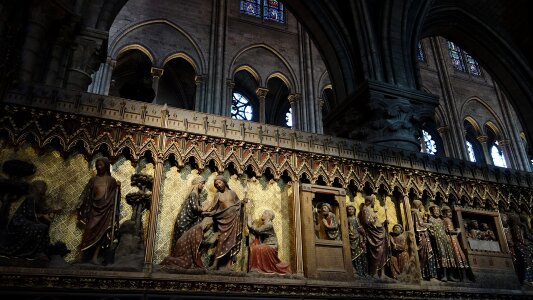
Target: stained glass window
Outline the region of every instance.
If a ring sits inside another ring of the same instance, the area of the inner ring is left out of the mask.
[[[275,0],[240,0],[240,12],[245,14],[266,20],[272,21],[280,23],[285,23],[285,13],[283,4],[279,1]]]
[[[470,55],[465,51],[464,52],[465,56],[469,71],[473,76],[481,76],[481,70],[479,65],[477,61]]]
[[[240,12],[246,14],[260,18],[261,16],[261,0],[241,0],[240,5]]]
[[[250,120],[252,119],[253,111],[249,100],[245,97],[239,93],[235,92],[234,91],[233,96],[231,110],[231,116],[233,119],[246,120]]]
[[[418,42],[417,47],[417,57],[418,61],[423,62],[427,61],[426,60],[425,52],[424,51],[421,42]]]
[[[283,4],[276,0],[264,0],[264,8],[263,17],[266,21],[267,20],[275,21],[280,23],[284,23],[284,13]]]
[[[289,108],[289,110],[286,114],[286,124],[288,127],[292,127],[293,123],[292,125],[292,108]]]
[[[503,152],[498,145],[497,141],[491,148],[491,155],[493,162],[495,166],[502,167],[506,168],[507,166],[505,160],[505,156],[504,158]]]
[[[462,53],[462,51],[457,45],[450,41],[448,41],[448,44],[449,54],[451,58],[452,62],[452,64],[456,70],[463,72],[467,72],[465,65],[464,59]]]
[[[474,153],[474,148],[471,142],[467,140],[466,142],[466,146],[469,160],[472,162],[476,162],[475,151]]]
[[[422,152],[429,153],[427,154],[435,155],[437,151],[436,143],[428,132],[424,130],[422,130],[423,137],[424,143],[424,149],[422,149]]]

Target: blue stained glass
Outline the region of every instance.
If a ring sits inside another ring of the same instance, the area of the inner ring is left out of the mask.
[[[481,76],[481,69],[477,61],[470,55],[465,51],[464,52],[469,70],[472,75],[477,76]]]
[[[284,23],[284,11],[283,4],[278,1],[274,0],[264,0],[264,11],[263,18],[266,20],[270,20],[275,21],[280,23]]]
[[[261,16],[260,0],[241,0],[240,5],[240,12],[246,14],[256,17],[260,18]]]
[[[463,72],[464,72],[468,71],[466,69],[464,60],[462,54],[462,50],[456,45],[452,42],[448,40],[448,44],[449,54],[451,58],[452,62],[452,64],[456,70]]]
[[[423,62],[425,62],[426,61],[426,57],[421,43],[420,41],[417,45],[417,57],[418,61]]]

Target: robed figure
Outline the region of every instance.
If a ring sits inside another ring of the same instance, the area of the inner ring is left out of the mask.
[[[429,280],[437,277],[436,263],[430,236],[428,228],[432,225],[427,222],[427,219],[423,213],[423,203],[419,200],[414,200],[412,206],[411,213],[413,220],[414,229],[416,237],[416,241],[418,249],[418,253],[420,264],[421,274],[424,279]]]
[[[353,267],[356,275],[361,276],[366,276],[368,272],[368,264],[366,254],[366,242],[365,233],[363,227],[359,225],[356,214],[356,208],[351,205],[346,207],[347,212],[348,230],[352,262]]]
[[[44,197],[46,192],[47,186],[44,181],[33,181],[30,186],[30,192],[19,206],[7,225],[5,232],[0,234],[0,255],[10,257],[15,257],[29,259],[35,259],[49,261],[46,252],[50,242],[49,231],[49,227],[51,220],[48,214],[48,210],[45,205],[45,201]]]
[[[205,233],[213,226],[213,219],[209,217],[205,217],[202,221],[194,225],[182,234],[175,244],[175,249],[172,255],[166,257],[160,264],[164,266],[163,269],[168,267],[178,269],[185,269],[204,268],[203,253],[204,245],[208,245],[213,242],[205,238]]]
[[[250,250],[249,267],[250,271],[256,271],[262,273],[271,273],[284,274],[291,273],[291,269],[289,263],[283,263],[278,257],[278,242],[272,221],[275,216],[274,212],[271,210],[265,210],[261,217],[261,223],[256,226],[252,225],[252,219],[248,218],[248,230],[256,237],[250,246]]]
[[[202,200],[200,196],[205,184],[205,179],[201,176],[197,176],[192,181],[190,190],[177,215],[172,236],[170,256],[175,256],[177,250],[176,243],[183,234],[193,226],[201,221],[202,205]]]
[[[370,276],[377,276],[381,277],[385,276],[384,268],[387,263],[389,258],[390,250],[387,229],[386,231],[387,221],[383,223],[379,222],[378,217],[374,209],[375,198],[374,194],[369,196],[365,196],[365,201],[361,213],[361,222],[365,230],[367,241],[367,253],[369,269],[368,270]]]
[[[240,250],[240,243],[242,239],[244,212],[243,206],[244,204],[238,197],[235,192],[230,189],[227,182],[223,176],[216,176],[214,183],[217,190],[214,199],[214,205],[212,209],[207,212],[203,212],[202,215],[212,217],[215,225],[215,231],[218,235],[215,252],[215,258],[211,269],[218,269],[223,265],[228,269],[236,258],[236,256]]]
[[[109,249],[113,241],[117,236],[118,229],[119,215],[120,183],[110,175],[110,162],[106,157],[97,159],[95,164],[97,175],[91,178],[85,187],[80,197],[81,204],[78,209],[78,221],[85,226],[80,246],[80,250],[82,255],[82,261],[86,260],[89,254],[92,263],[99,264],[98,258],[100,255],[100,249]],[[110,263],[111,257],[106,257],[106,263]]]

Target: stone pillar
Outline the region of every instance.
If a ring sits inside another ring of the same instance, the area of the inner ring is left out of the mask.
[[[109,56],[104,63],[100,64],[100,68],[97,72],[93,74],[93,81],[88,88],[88,92],[103,95],[109,95],[109,91],[111,83],[113,70],[116,64],[116,60],[112,60]]]
[[[45,84],[49,86],[59,87],[63,87],[63,78],[65,70],[68,54],[69,49],[70,37],[75,29],[76,25],[73,20],[64,24],[62,24],[59,30],[52,49],[45,80]]]
[[[227,100],[225,106],[227,106],[223,108],[223,115],[230,117],[231,117],[232,104],[233,98],[233,91],[235,87],[235,82],[231,79],[227,79],[226,82],[227,87],[226,88],[226,98]]]
[[[292,114],[292,128],[295,129],[299,129],[299,120],[298,116],[299,112],[298,105],[298,101],[300,100],[301,96],[300,94],[291,94],[288,96],[288,100],[291,108]]]
[[[20,78],[22,82],[32,82],[35,66],[41,51],[40,46],[45,37],[47,24],[46,14],[42,4],[32,8],[26,29],[26,35],[21,53]]]
[[[456,104],[455,95],[455,91],[452,86],[452,80],[449,73],[448,62],[447,58],[448,54],[445,45],[446,41],[442,38],[438,37],[431,37],[430,40],[432,49],[435,56],[435,62],[442,88],[442,93],[443,97],[442,101],[444,109],[449,113],[450,123],[445,125],[449,125],[449,132],[448,136],[449,140],[449,156],[460,159],[469,160],[463,133],[463,121],[457,112],[459,111]]]
[[[88,28],[84,30],[76,37],[72,52],[71,60],[67,72],[66,88],[79,91],[86,91],[88,86],[92,81],[91,75],[99,67],[101,53],[106,49],[102,49],[108,37],[108,32],[100,31]]]
[[[448,126],[444,126],[437,128],[437,132],[438,132],[441,138],[445,152],[443,155],[444,156],[448,157],[450,156],[449,153],[453,153],[452,152],[450,148],[448,134],[449,136],[449,130]]]
[[[266,103],[265,105],[266,97],[267,95],[269,90],[266,88],[261,87],[257,88],[256,93],[259,98],[259,122],[263,124],[267,123],[266,122]]]
[[[157,104],[159,81],[160,77],[163,75],[164,69],[152,67],[151,69],[151,73],[153,77],[152,80],[152,88],[154,91],[154,98],[152,102],[152,103]]]
[[[492,157],[491,156],[488,147],[487,143],[488,137],[483,135],[481,135],[476,138],[480,143],[482,147],[483,154],[485,162],[490,165],[493,165]]]
[[[154,251],[155,240],[156,238],[157,222],[161,190],[161,186],[163,173],[163,159],[162,155],[159,155],[155,164],[154,176],[152,193],[152,197],[150,207],[150,212],[147,237],[146,242],[144,265],[144,272],[147,273],[151,272],[152,268],[152,262]],[[164,136],[160,134],[160,138],[164,138]]]
[[[325,103],[323,99],[320,97],[319,97],[317,102],[316,117],[316,132],[320,134],[323,134],[324,132],[323,125],[323,121],[322,110]]]
[[[204,112],[205,110],[204,105],[205,101],[204,96],[204,89],[205,75],[196,75],[195,78],[195,83],[196,87],[195,98],[194,110]]]
[[[403,88],[383,82],[368,80],[361,85],[357,94],[345,100],[334,108],[325,121],[328,128],[339,136],[367,142],[387,147],[398,148],[411,151],[419,151],[420,145],[419,140],[415,137],[419,135],[421,123],[425,120],[431,120],[434,116],[434,110],[438,103],[438,97],[418,90]]]

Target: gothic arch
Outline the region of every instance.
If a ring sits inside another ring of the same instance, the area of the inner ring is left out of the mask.
[[[252,67],[248,65],[244,65],[237,67],[232,73],[231,79],[232,78],[234,78],[236,73],[237,73],[240,71],[245,71],[249,73],[255,80],[257,85],[259,86],[261,82],[262,82],[261,77],[257,71]]]
[[[190,56],[187,54],[183,52],[179,52],[171,54],[164,58],[162,63],[161,66],[163,67],[169,62],[174,59],[182,59],[189,63],[194,69],[196,73],[196,74],[200,74],[199,72],[200,70],[198,65],[194,59]]]
[[[497,114],[492,107],[479,97],[471,97],[464,102],[460,109],[460,113],[462,117],[466,119],[467,114],[471,118],[476,119],[476,123],[486,123],[490,121],[498,124],[497,128],[504,128],[500,125],[504,123],[500,119]],[[474,116],[470,115],[468,110],[469,106],[475,108],[476,104],[480,106],[489,113],[483,114],[489,116],[493,119],[488,118],[485,120],[480,120]],[[483,129],[478,125],[481,130],[480,132],[486,134]]]
[[[116,51],[119,46],[120,48],[121,41],[127,37],[129,33],[155,25],[164,25],[168,26],[179,33],[191,45],[194,50],[194,53],[189,53],[188,56],[193,57],[198,70],[202,71],[197,73],[207,73],[205,66],[205,59],[202,54],[200,47],[190,34],[174,23],[164,19],[155,19],[132,24],[125,29],[118,33],[116,37],[111,42],[108,48],[109,57],[117,57]],[[162,54],[160,55],[154,55],[154,66],[162,66],[169,55]],[[160,58],[164,56],[164,60]]]
[[[146,47],[142,45],[137,43],[138,44],[132,44],[126,45],[121,48],[117,51],[116,55],[112,56],[111,59],[116,60],[121,55],[129,51],[134,50],[138,50],[144,54],[149,58],[152,63],[152,65],[154,65],[156,60],[155,59],[154,55],[151,50],[150,50]]]
[[[279,72],[274,72],[267,77],[266,82],[268,83],[269,80],[273,78],[277,78],[279,79],[288,87],[289,91],[293,91],[293,87],[294,85],[292,82],[294,81],[289,80],[283,73]]]
[[[268,72],[281,73],[281,74],[286,73],[290,74],[289,78],[294,78],[291,82],[294,82],[294,91],[298,91],[301,90],[297,80],[293,80],[298,77],[296,76],[294,71],[287,59],[282,56],[277,50],[270,46],[265,44],[255,44],[243,48],[238,51],[233,57],[229,65],[230,75],[235,73],[231,70],[233,70],[241,58],[242,60],[245,55],[256,50],[264,50],[273,55],[274,59],[279,61],[283,66],[286,70],[270,70],[264,72]],[[270,76],[263,73],[261,77],[261,72],[257,72],[260,74],[260,78],[264,78],[267,80],[259,82],[261,86],[265,86]],[[249,65],[251,63],[245,63]]]
[[[476,12],[471,12],[469,7],[453,1],[444,1],[438,5],[434,5],[428,12],[421,30],[421,37],[436,36],[442,36],[450,40],[454,40],[475,57],[507,93],[510,102],[516,107],[520,107],[520,110],[516,110],[518,116],[525,128],[530,140],[533,135],[533,122],[528,121],[533,119],[533,89],[533,74],[530,66],[520,49],[525,49],[516,45],[511,39],[505,38],[505,35],[500,35],[498,30],[488,21],[478,16]]]

